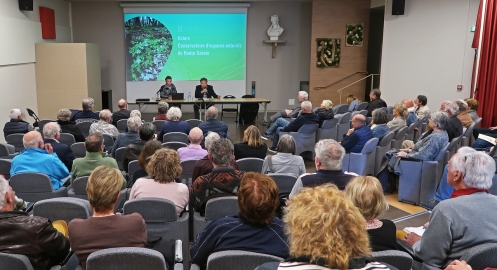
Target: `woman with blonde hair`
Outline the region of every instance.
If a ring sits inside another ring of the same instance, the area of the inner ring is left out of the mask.
[[[388,204],[385,199],[382,186],[377,178],[370,176],[359,176],[353,178],[348,184],[345,189],[345,193],[361,213],[366,220],[366,228],[369,235],[372,249],[374,251],[393,250],[397,249],[396,240],[396,226],[392,221],[383,219],[378,221],[377,217],[388,209]]]
[[[346,101],[349,106],[349,107],[348,111],[350,112],[355,111],[360,102],[354,95],[349,95]]]
[[[388,269],[386,265],[372,261],[368,235],[366,231],[366,222],[360,212],[346,196],[332,183],[311,188],[305,188],[297,195],[291,198],[285,212],[284,220],[286,224],[286,231],[288,238],[291,258],[281,262],[266,263],[256,268],[260,270],[287,269],[333,269]]]
[[[330,100],[323,100],[320,107],[314,109],[314,113],[319,117],[319,124],[320,128],[322,124],[325,120],[333,119],[334,118],[334,114],[332,109],[333,105],[332,101]]]
[[[395,132],[401,128],[406,126],[406,119],[408,115],[408,111],[406,106],[404,104],[398,103],[396,105],[395,103],[393,110],[393,114],[394,118],[392,120],[387,123],[387,125],[391,131]]]
[[[265,159],[267,151],[267,146],[261,137],[261,134],[257,127],[253,125],[251,125],[244,131],[244,135],[241,143],[234,144],[234,150],[235,160],[251,157]]]
[[[130,199],[152,197],[166,199],[172,201],[175,205],[178,216],[180,215],[188,203],[189,195],[188,187],[182,183],[177,183],[176,180],[181,174],[182,170],[178,153],[172,149],[159,149],[151,156],[150,160],[146,166],[146,170],[150,178],[141,178],[136,181],[131,190]]]

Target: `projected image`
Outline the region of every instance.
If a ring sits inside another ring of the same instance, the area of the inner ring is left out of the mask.
[[[157,80],[162,69],[166,63],[171,53],[173,46],[173,38],[167,27],[157,20],[146,16],[137,16],[126,21],[125,24],[126,49],[127,59],[126,63],[127,67],[127,81],[153,81]]]

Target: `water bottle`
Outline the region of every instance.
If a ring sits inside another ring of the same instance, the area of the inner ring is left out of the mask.
[[[161,91],[157,92],[156,100],[160,100],[161,99],[160,96],[160,92]]]
[[[203,94],[203,99],[206,100],[208,99],[207,94],[205,91]]]
[[[189,101],[192,100],[191,93],[190,91],[188,94],[188,99]]]

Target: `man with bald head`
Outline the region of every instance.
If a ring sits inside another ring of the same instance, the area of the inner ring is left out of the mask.
[[[41,135],[38,131],[31,131],[24,135],[23,140],[23,144],[25,148],[20,154],[13,158],[10,173],[11,176],[21,173],[42,173],[48,175],[51,181],[53,190],[57,190],[62,187],[66,179],[70,176],[69,171],[62,161],[58,158],[57,154],[53,153],[53,148],[49,143],[45,144]]]
[[[347,133],[343,135],[343,139],[341,144],[347,153],[360,153],[367,141],[374,137],[372,132],[370,128],[366,124],[366,118],[360,114],[356,114],[352,119],[352,124],[353,128],[349,129]]]
[[[413,101],[409,99],[403,99],[401,103],[406,106],[406,107],[408,110],[408,116],[406,120],[406,125],[409,126],[413,123],[415,123],[418,119],[418,118],[415,113],[415,109]]]
[[[120,120],[126,119],[130,118],[130,112],[128,109],[128,104],[126,100],[124,99],[120,99],[118,102],[119,111],[114,112],[112,116],[112,124],[117,127],[117,122]]]
[[[189,159],[201,159],[207,155],[209,153],[204,149],[202,149],[201,145],[200,145],[204,138],[203,133],[201,129],[197,127],[196,127],[192,129],[191,129],[188,136],[190,143],[187,147],[183,147],[178,149],[178,153],[181,161]]]

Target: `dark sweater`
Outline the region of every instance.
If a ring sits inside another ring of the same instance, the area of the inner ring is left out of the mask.
[[[376,109],[380,108],[387,107],[387,106],[386,102],[379,98],[370,102],[366,108],[368,112],[367,115],[369,117],[373,116],[372,115],[372,112]]]
[[[341,142],[342,148],[343,146],[347,153],[360,153],[365,144],[369,139],[373,138],[373,134],[371,130],[368,126],[364,125],[357,128],[349,135],[350,136],[344,135],[343,141]]]
[[[267,151],[267,145],[265,144],[257,148],[255,148],[248,146],[248,143],[238,143],[234,145],[234,150],[235,160],[241,159],[244,158],[259,158],[263,159],[266,157]]]
[[[297,132],[303,125],[310,124],[319,124],[319,118],[316,114],[312,113],[303,113],[299,116],[292,122],[285,127],[284,127],[282,131],[285,132]]]
[[[320,128],[322,124],[325,120],[329,120],[334,118],[334,114],[332,109],[327,110],[323,108],[317,108],[315,109],[315,113],[319,118],[319,124]]]
[[[58,120],[57,123],[60,125],[61,129],[61,133],[65,133],[72,134],[77,142],[85,142],[85,138],[80,129],[77,127],[75,122],[71,121],[62,121]]]
[[[126,119],[130,118],[130,111],[128,110],[121,110],[114,112],[112,115],[112,124],[117,127],[117,122],[120,120]]]
[[[30,131],[29,130],[29,123],[22,120],[16,119],[11,119],[10,121],[6,123],[3,130],[5,139],[8,135],[9,135],[17,133],[25,134]]]
[[[383,219],[379,220],[384,224],[380,228],[372,229],[367,230],[370,238],[371,247],[374,252],[388,250],[397,250],[396,237],[396,227],[394,223],[390,220]]]
[[[166,121],[168,122],[164,122],[164,123],[157,138],[162,143],[164,134],[166,134],[170,132],[180,132],[184,133],[188,135],[190,131],[190,126],[184,121]]]

